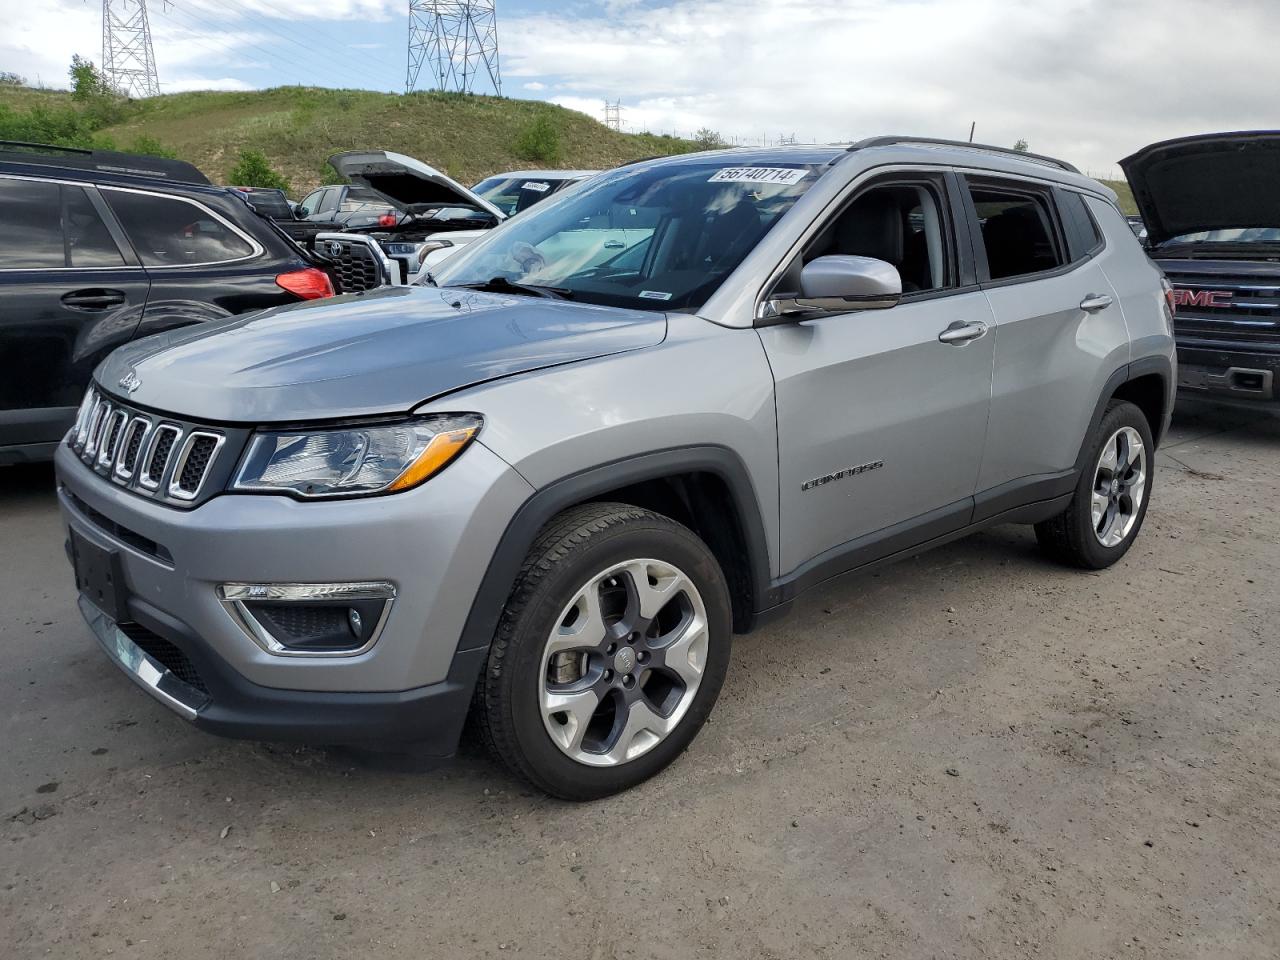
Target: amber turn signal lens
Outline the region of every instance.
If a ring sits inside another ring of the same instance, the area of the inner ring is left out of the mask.
[[[434,436],[416,460],[395,480],[387,488],[387,492],[396,492],[408,489],[418,485],[440,471],[462,452],[479,430],[479,425],[443,432]]]

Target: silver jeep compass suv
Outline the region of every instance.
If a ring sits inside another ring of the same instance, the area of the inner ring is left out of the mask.
[[[499,758],[538,787],[563,798],[600,798],[659,772],[691,742],[713,707],[728,666],[732,636],[783,610],[808,586],[1002,522],[1033,523],[1044,550],[1064,562],[1098,570],[1122,558],[1142,526],[1176,379],[1168,292],[1104,186],[1051,159],[945,142],[880,137],[851,146],[719,151],[628,165],[551,199],[458,252],[426,286],[390,288],[177,330],[121,347],[100,366],[76,424],[56,454],[60,496],[83,613],[109,656],[151,695],[208,732],[240,737],[414,748],[422,756],[452,755],[468,712]]]

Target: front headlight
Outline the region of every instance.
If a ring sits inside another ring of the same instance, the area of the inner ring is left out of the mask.
[[[233,481],[234,490],[289,493],[306,498],[323,498],[397,492],[413,488],[440,471],[461,453],[478,432],[483,422],[479,414],[440,414],[385,424],[299,431],[256,433]]]

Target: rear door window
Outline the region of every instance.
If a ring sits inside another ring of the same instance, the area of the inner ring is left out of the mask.
[[[61,268],[66,266],[66,252],[59,222],[60,189],[58,184],[40,181],[0,178],[0,269],[26,269]]]
[[[29,269],[78,267],[85,268],[123,266],[125,261],[106,224],[84,189],[78,186],[40,181],[0,178],[0,268]]]
[[[1007,185],[970,181],[970,188],[988,264],[990,279],[994,281],[1018,278],[1055,269],[1066,263],[1048,192],[1032,185],[1014,184]]]
[[[243,259],[253,255],[253,246],[243,237],[202,207],[174,197],[107,189],[102,191],[145,266],[158,267],[221,263]]]
[[[125,265],[125,261],[105,222],[83,188],[70,185],[62,185],[62,222],[66,243],[69,266],[85,268],[107,268]]]

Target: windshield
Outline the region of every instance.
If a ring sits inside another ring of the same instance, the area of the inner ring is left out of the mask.
[[[788,167],[732,166],[725,159],[696,162],[680,162],[640,168],[623,168],[582,185],[512,221],[450,258],[433,278],[441,285],[483,285],[494,280],[555,289],[559,295],[585,302],[642,309],[697,310],[768,231],[815,181],[824,168],[800,163]]]
[[[550,196],[569,182],[563,179],[524,177],[495,176],[483,180],[473,188],[474,192],[497,207],[506,215],[510,216],[527,208]]]
[[[1168,241],[1169,244],[1190,243],[1280,243],[1280,228],[1237,228],[1195,232],[1177,236]]]

